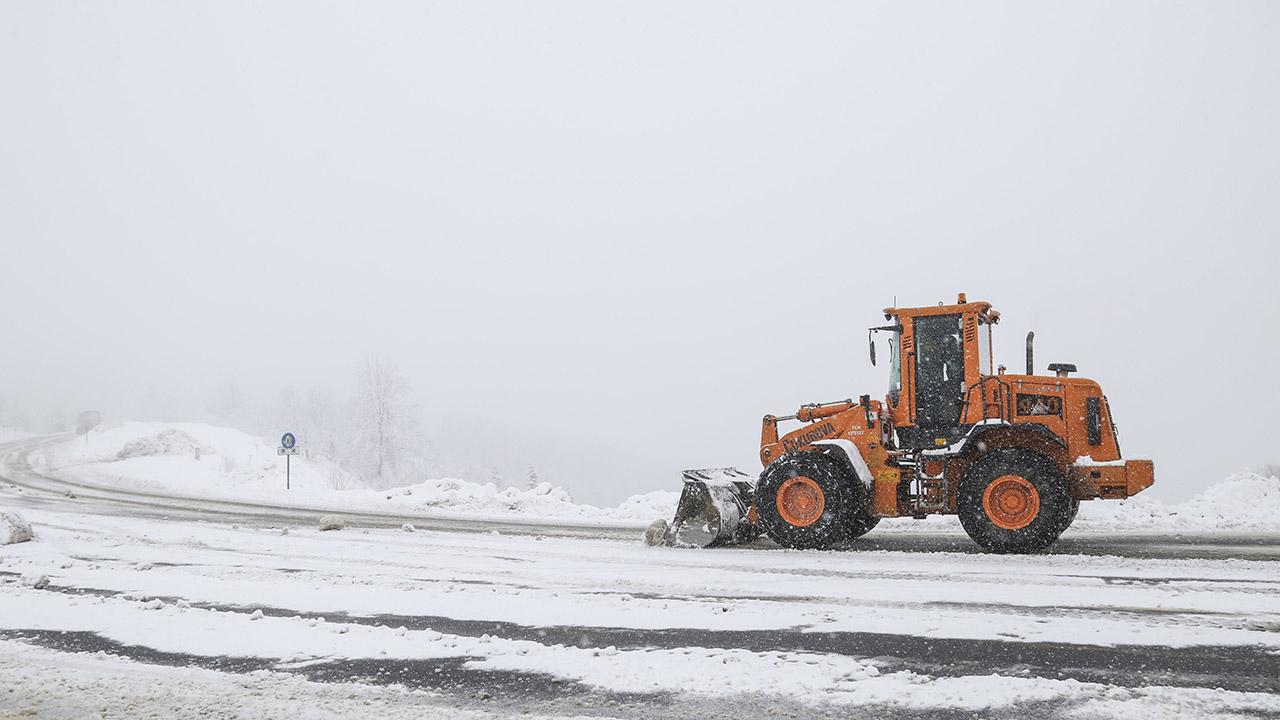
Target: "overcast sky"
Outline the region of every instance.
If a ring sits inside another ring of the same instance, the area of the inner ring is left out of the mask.
[[[1178,500],[1237,470],[1280,459],[1280,249],[1280,3],[1146,3],[348,2],[0,2],[0,303],[7,333],[0,347],[0,395],[59,408],[93,406],[118,417],[141,394],[191,399],[227,381],[265,395],[282,386],[345,385],[368,355],[393,358],[428,412],[504,428],[494,446],[536,437],[582,459],[562,473],[581,498],[614,501],[634,491],[678,487],[679,468],[735,463],[756,470],[760,415],[885,389],[885,369],[868,366],[865,327],[882,323],[881,307],[953,301],[958,290],[1001,309],[996,358],[1018,371],[1025,331],[1036,330],[1039,363],[1073,362],[1109,394],[1126,456],[1155,459],[1158,495]]]

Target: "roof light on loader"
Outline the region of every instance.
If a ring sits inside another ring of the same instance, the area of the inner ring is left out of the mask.
[[[867,533],[884,517],[956,514],[972,540],[993,552],[1030,552],[1050,546],[1073,521],[1081,500],[1129,497],[1154,483],[1154,466],[1149,460],[1122,460],[1110,409],[1097,382],[1073,376],[1074,364],[1049,364],[1053,376],[1034,375],[1031,332],[1027,338],[1027,374],[1014,376],[992,366],[991,335],[1000,315],[987,302],[968,302],[961,292],[955,305],[884,309],[889,325],[871,328],[870,360],[876,364],[874,333],[889,333],[890,389],[883,403],[869,398],[803,405],[792,415],[763,417],[760,456],[764,469],[758,478],[735,468],[684,471],[684,488],[672,523],[656,521],[645,534],[648,543],[703,547],[748,542],[765,533],[783,547],[829,548]],[[780,435],[779,423],[795,421],[802,425]]]

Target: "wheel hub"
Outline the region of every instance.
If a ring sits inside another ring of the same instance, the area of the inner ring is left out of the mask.
[[[996,478],[990,482],[984,491],[982,501],[985,512],[992,522],[999,527],[1008,530],[1017,530],[1027,527],[1038,515],[1040,504],[1039,492],[1030,481],[1020,475],[1008,474]]]
[[[825,507],[825,493],[815,481],[805,476],[796,476],[783,482],[776,495],[776,503],[779,514],[790,525],[801,527],[812,525],[822,517]]]

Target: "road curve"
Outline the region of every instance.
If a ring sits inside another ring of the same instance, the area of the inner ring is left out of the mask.
[[[490,533],[635,540],[640,540],[642,529],[635,524],[565,523],[518,519],[500,520],[414,513],[376,512],[299,504],[276,504],[248,501],[215,499],[143,491],[59,478],[52,471],[34,469],[29,458],[32,452],[66,442],[74,436],[67,434],[31,438],[0,444],[0,484],[7,484],[22,489],[16,504],[95,514],[110,514],[157,519],[197,520],[263,526],[315,524],[322,514],[340,515],[352,525],[374,528],[396,528],[411,522],[417,529],[456,532]]]

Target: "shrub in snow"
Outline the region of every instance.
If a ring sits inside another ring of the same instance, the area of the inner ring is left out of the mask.
[[[403,531],[412,533],[416,531],[416,527],[411,523],[405,523],[400,527]]]
[[[15,512],[0,510],[0,546],[24,542],[32,540],[33,534],[30,524]]]
[[[341,517],[333,515],[325,515],[320,518],[319,523],[319,531],[326,531],[340,530],[345,528],[345,522]]]

